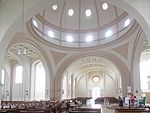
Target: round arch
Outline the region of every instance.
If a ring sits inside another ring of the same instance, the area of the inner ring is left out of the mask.
[[[110,3],[117,5],[119,7],[120,7],[127,12],[132,15],[133,15],[134,18],[139,22],[143,29],[147,37],[150,38],[147,36],[150,36],[150,27],[148,23],[144,17],[142,17],[142,14],[135,9],[129,4],[123,0],[106,0]],[[4,36],[1,41],[0,48],[1,53],[0,62],[0,67],[1,69],[4,63],[4,56],[9,44],[11,41],[16,32],[20,31],[20,21],[22,21],[21,17],[20,17],[13,23],[12,24],[4,35]],[[39,11],[45,7],[49,5],[49,0],[44,1],[46,2],[41,1],[38,3],[40,4],[38,4],[33,7],[29,9],[25,12],[25,23],[28,19],[28,17],[32,17],[34,15]],[[129,74],[129,72],[127,68],[124,69],[128,72],[124,72]],[[123,63],[120,64],[124,65]],[[34,8],[34,12],[33,10]],[[119,65],[119,62],[118,63]]]
[[[46,75],[44,67],[42,62],[40,61],[42,60],[35,60],[32,64],[32,69],[34,69],[30,72],[32,73],[31,76],[31,83],[32,83],[30,87],[31,88],[30,95],[31,93],[30,99],[33,100],[45,100],[47,97],[48,91],[46,89],[46,83],[45,85],[46,81]],[[42,66],[42,70],[41,67],[39,69],[39,65]],[[40,72],[37,72],[38,71]],[[43,76],[45,77],[42,77]],[[42,84],[43,83],[45,84]]]
[[[150,27],[148,23],[145,18],[147,17],[144,18],[140,12],[139,12],[128,3],[124,1],[126,0],[105,0],[108,2],[112,4],[116,5],[133,16],[140,24],[144,30],[147,37],[150,36]],[[17,32],[21,30],[20,21],[22,21],[22,18],[20,17],[13,23],[12,24],[4,35],[4,37],[2,38],[0,46],[2,54],[3,55],[0,61],[0,64],[3,64],[4,56],[4,54],[6,50],[8,45],[13,37],[11,36],[14,36],[15,32]],[[31,8],[27,9],[28,10],[24,13],[25,17],[24,21],[27,22],[29,16],[30,17],[31,17],[38,13],[38,11],[40,11],[45,7],[49,5],[49,1],[48,0],[44,1],[46,2],[40,1],[38,4]],[[34,12],[33,10],[34,8]]]
[[[50,99],[51,96],[53,96],[53,92],[50,87],[52,83],[51,81],[53,80],[50,78],[53,78],[52,73],[50,62],[50,61],[47,57],[46,53],[45,52],[39,45],[36,41],[30,39],[30,37],[28,35],[24,34],[23,43],[21,38],[20,40],[20,36],[19,33],[16,33],[16,34],[11,41],[11,42],[7,48],[8,51],[11,47],[12,47],[17,44],[27,45],[33,49],[35,52],[36,50],[36,52],[40,58],[41,61],[44,67],[46,76],[47,77],[46,82],[46,86],[45,90],[46,94],[46,98],[47,100]],[[23,66],[25,65],[21,62],[24,61],[24,59],[20,59],[16,54],[15,57],[19,63],[23,65]],[[24,69],[26,74],[28,73],[29,75],[29,70],[28,72],[27,68]]]
[[[66,59],[65,63],[61,65],[59,69],[56,74],[55,81],[55,95],[59,95],[58,92],[59,90],[60,92],[61,88],[62,83],[61,85],[60,80],[62,80],[63,76],[63,74],[68,67],[74,62],[81,58],[83,58],[87,56],[92,56],[101,57],[106,59],[114,64],[119,71],[121,76],[122,81],[123,79],[122,83],[123,95],[127,94],[126,93],[126,88],[129,83],[130,85],[131,80],[130,82],[130,77],[131,77],[130,73],[126,65],[119,59],[115,56],[109,53],[107,53],[103,51],[102,52],[96,53],[88,53],[88,52],[83,54],[83,53],[78,54],[73,56],[70,58],[69,59],[69,60]],[[56,96],[55,98],[57,98]]]
[[[145,41],[147,41],[147,38],[143,31],[141,31],[140,30],[139,35],[137,38],[137,44],[134,46],[135,50],[134,58],[132,66],[133,67],[133,71],[134,75],[133,74],[134,81],[132,81],[134,85],[134,91],[135,95],[137,92],[141,92],[141,88],[140,73],[140,64],[141,54],[145,49],[147,45],[145,45]]]

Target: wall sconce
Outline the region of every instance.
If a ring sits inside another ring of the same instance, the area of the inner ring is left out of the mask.
[[[128,85],[127,88],[127,93],[131,93],[132,91],[131,85]]]
[[[62,90],[61,93],[64,94],[64,90]]]
[[[116,90],[116,94],[119,94],[119,90],[117,88]]]
[[[70,90],[68,90],[68,96],[70,94]]]
[[[9,94],[9,91],[6,91],[6,95],[8,98]]]
[[[21,55],[21,49],[19,49],[21,48],[17,49],[17,54],[20,55]]]
[[[26,47],[24,48],[22,53],[25,54],[27,54],[27,48]]]
[[[46,95],[48,95],[48,88],[46,91]]]
[[[134,92],[139,93],[139,91],[137,90]]]
[[[26,88],[25,93],[27,97],[28,94],[28,90]]]

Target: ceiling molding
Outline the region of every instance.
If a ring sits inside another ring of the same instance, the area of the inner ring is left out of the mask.
[[[112,46],[115,44],[120,42],[123,41],[123,40],[134,32],[135,32],[135,31],[139,26],[135,20],[133,24],[131,27],[128,31],[128,32],[123,35],[120,37],[119,38],[119,39],[114,40],[105,44],[100,44],[95,46],[89,47],[73,47],[75,48],[71,47],[65,47],[61,45],[59,45],[59,46],[48,41],[42,38],[40,38],[42,37],[38,35],[35,30],[32,23],[32,19],[31,18],[29,22],[28,20],[27,27],[27,28],[30,34],[34,37],[39,41],[42,43],[43,43],[53,48],[59,49],[62,50],[67,50],[65,49],[72,51],[76,51],[80,50],[81,51],[85,51],[86,49],[90,50],[97,49],[101,49],[105,47]]]
[[[109,23],[102,26],[91,29],[82,30],[80,29],[73,30],[73,29],[64,28],[60,26],[57,26],[52,23],[48,22],[45,18],[41,17],[43,16],[38,13],[37,15],[34,16],[40,21],[41,21],[41,23],[49,27],[50,28],[52,28],[56,30],[61,32],[74,33],[84,33],[95,32],[101,30],[103,30],[110,27],[114,25],[120,21],[128,15],[125,11],[123,14],[122,14],[117,18],[113,21]]]

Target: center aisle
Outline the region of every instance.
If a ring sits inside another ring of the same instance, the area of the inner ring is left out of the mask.
[[[106,108],[106,106],[104,105],[99,104],[95,104],[95,100],[94,102],[95,99],[89,99],[86,104],[82,105],[81,108],[94,108],[101,109],[101,113],[115,113],[115,110],[113,109]]]

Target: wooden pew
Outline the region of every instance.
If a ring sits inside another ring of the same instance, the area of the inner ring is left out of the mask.
[[[75,109],[68,112],[70,113],[101,113],[101,109],[87,108],[79,108],[77,109]]]
[[[46,113],[43,111],[33,111],[25,110],[21,110],[23,111],[19,111],[19,113]]]
[[[81,111],[89,111],[87,110],[92,111],[101,111],[101,109],[93,108],[76,108],[78,109],[74,109],[74,111],[78,111],[76,110]]]
[[[0,113],[19,113],[17,109],[0,109]]]
[[[118,99],[114,97],[99,97],[95,99],[95,103],[98,104],[104,104],[104,103],[106,100],[109,101],[110,104],[117,103],[118,103]]]
[[[138,109],[116,109],[115,112],[118,113],[150,113],[150,110],[141,109],[137,108]]]
[[[1,109],[0,113],[2,112],[3,113],[19,113],[17,112],[26,113],[48,113],[52,112],[55,113],[59,113],[57,112],[61,113],[66,110],[65,106],[62,106],[66,104],[62,101],[2,101],[2,111]]]
[[[69,111],[69,113],[98,113],[100,112],[94,111]]]

